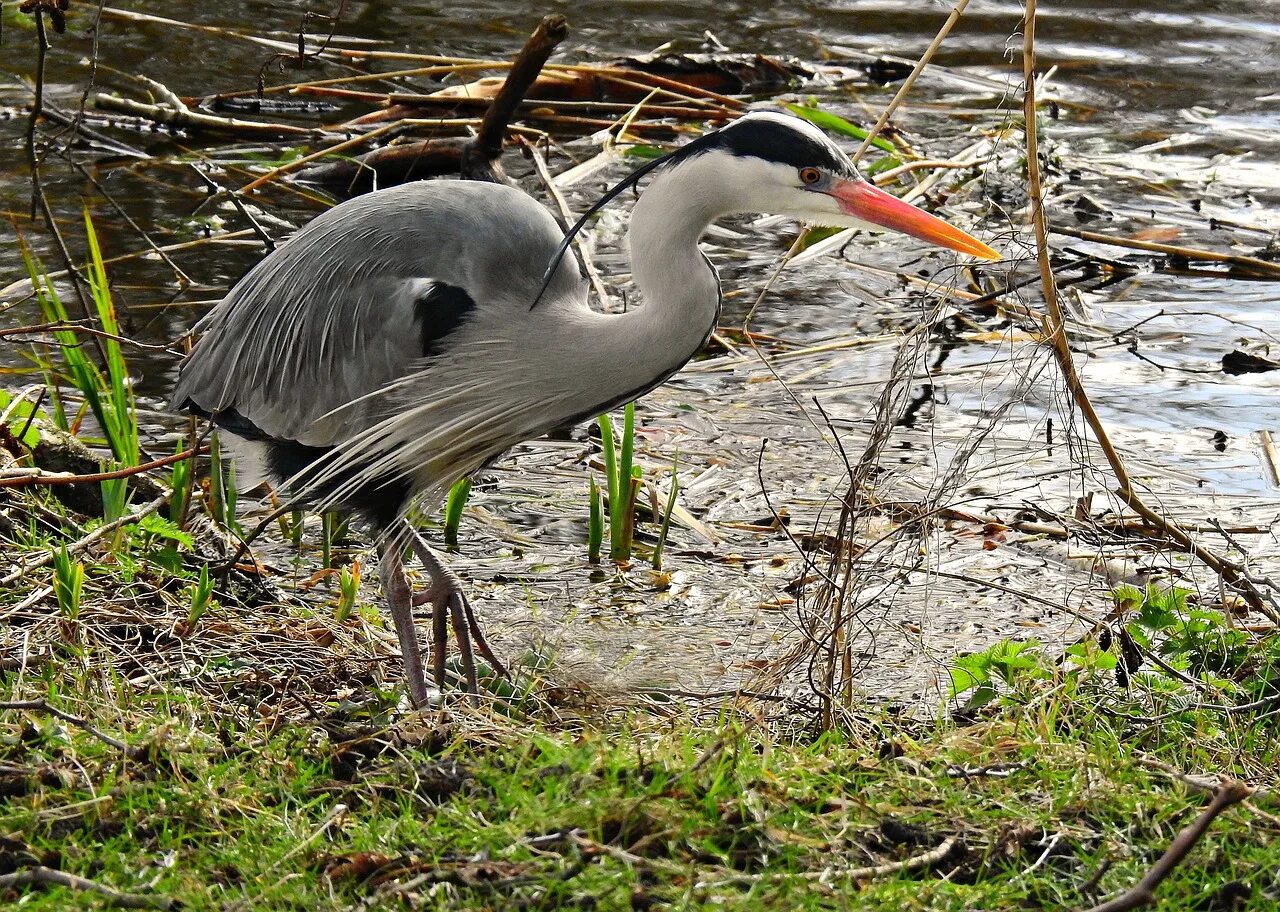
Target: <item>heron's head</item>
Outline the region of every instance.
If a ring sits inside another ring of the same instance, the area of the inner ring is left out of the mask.
[[[999,259],[997,251],[963,231],[883,191],[864,179],[845,153],[817,127],[795,116],[755,111],[678,149],[663,161],[687,179],[689,192],[696,192],[701,183],[721,199],[720,206],[734,212],[756,212],[783,215],[815,225],[897,231],[945,248],[989,259]]]

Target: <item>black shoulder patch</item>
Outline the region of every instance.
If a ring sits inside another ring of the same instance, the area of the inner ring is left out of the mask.
[[[419,326],[422,356],[427,357],[440,351],[440,343],[462,325],[475,307],[475,302],[465,290],[460,287],[435,281],[415,302],[415,315]]]

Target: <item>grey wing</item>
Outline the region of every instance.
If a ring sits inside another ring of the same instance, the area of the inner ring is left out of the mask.
[[[398,187],[361,197],[324,213],[257,265],[196,328],[204,333],[182,368],[172,404],[210,414],[229,410],[264,434],[315,446],[332,446],[384,418],[370,396],[421,364],[450,333],[475,316],[477,306],[521,306],[532,300],[562,233],[547,211],[514,188],[489,184],[434,182]],[[562,263],[552,289],[576,294],[582,279]]]

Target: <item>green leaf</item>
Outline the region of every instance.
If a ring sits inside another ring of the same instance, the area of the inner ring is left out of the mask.
[[[667,153],[665,149],[652,145],[639,144],[627,146],[623,150],[623,156],[649,160],[658,158]]]
[[[142,531],[155,538],[166,540],[182,545],[188,548],[194,548],[194,538],[189,534],[181,529],[176,523],[157,514],[149,514],[142,519],[139,524]]]
[[[40,442],[40,434],[36,421],[48,420],[43,410],[34,409],[33,403],[24,398],[13,405],[14,397],[7,391],[0,389],[0,413],[8,412],[7,425],[12,433],[22,432],[21,443],[32,449]]]
[[[870,132],[833,113],[812,107],[792,103],[784,106],[792,113],[830,132],[852,137],[864,141]],[[888,141],[878,135],[871,143],[875,147],[889,153],[896,153],[897,149]]]
[[[982,684],[976,688],[967,703],[967,708],[971,710],[980,708],[994,701],[998,696],[997,690],[989,684]]]
[[[1112,597],[1118,609],[1133,610],[1138,608],[1144,603],[1144,593],[1136,587],[1128,584],[1123,584],[1112,590]]]
[[[989,669],[981,658],[981,654],[958,657],[949,671],[951,679],[949,698],[954,698],[972,689],[989,681]]]

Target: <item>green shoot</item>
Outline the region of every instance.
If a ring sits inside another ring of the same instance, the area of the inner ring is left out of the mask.
[[[170,490],[169,515],[171,520],[180,528],[184,528],[188,506],[188,497],[191,481],[193,459],[185,459],[173,464],[170,479]],[[183,452],[184,442],[180,437],[176,445],[176,453]]]
[[[129,492],[127,479],[119,478],[115,479],[107,479],[99,482],[103,505],[103,521],[110,523],[124,516],[126,511],[129,497]]]
[[[590,497],[588,535],[588,561],[592,564],[598,564],[600,560],[604,528],[602,494],[593,476],[590,480]]]
[[[360,584],[360,567],[358,563],[354,563],[349,567],[339,569],[339,599],[335,613],[335,618],[339,624],[344,623],[350,615],[355,606]]]
[[[83,397],[85,406],[98,423],[117,466],[135,466],[139,460],[137,416],[131,382],[119,340],[120,326],[111,294],[103,257],[92,221],[86,208],[84,216],[87,241],[90,255],[87,274],[90,291],[102,330],[101,345],[106,370],[105,374],[86,354],[79,337],[71,329],[57,330],[52,333],[62,356],[66,376]],[[68,313],[52,281],[25,246],[22,252],[43,315],[49,323],[64,324],[69,322]],[[126,479],[113,479],[100,483],[105,521],[110,522],[122,517],[128,508],[129,488]],[[64,405],[50,367],[49,386],[52,396],[55,421],[59,426],[67,425]],[[115,547],[119,547],[122,535],[114,537]]]
[[[193,629],[212,604],[213,586],[209,576],[208,565],[203,564],[198,579],[190,588],[190,604],[186,624],[188,630]]]
[[[612,421],[607,414],[597,418],[601,433],[603,456],[605,463],[609,510],[610,558],[618,563],[630,560],[633,545],[635,504],[640,485],[640,469],[633,466],[634,442],[634,403],[628,403],[624,410],[624,422],[620,448],[615,450],[615,434]]]
[[[129,374],[118,339],[120,329],[95,231],[87,213],[85,222],[90,255],[88,274],[90,289],[103,331],[102,344],[107,370],[106,375],[88,358],[77,334],[70,329],[56,330],[53,335],[63,358],[67,378],[84,398],[87,407],[97,421],[116,460],[126,466],[137,464],[139,452],[136,413]],[[67,324],[70,319],[54,283],[25,246],[22,252],[44,318],[50,323]],[[54,382],[49,386],[54,395],[55,416],[62,412],[61,424],[67,422]]]
[[[670,527],[673,513],[676,505],[679,488],[678,475],[678,449],[672,463],[670,488],[662,517],[658,538],[652,554],[652,568],[657,571],[662,571],[662,558]]]
[[[85,571],[83,564],[71,557],[64,544],[54,553],[53,564],[53,588],[61,617],[67,620],[74,620],[79,616]]]
[[[237,517],[238,493],[235,481],[235,469],[232,463],[223,461],[219,435],[215,432],[210,439],[210,509],[214,520],[224,527],[239,533],[240,529]]]
[[[323,567],[327,570],[334,568],[333,555],[333,544],[347,536],[350,524],[335,511],[328,511],[322,514],[322,534],[321,538]]]
[[[444,535],[446,546],[456,546],[458,542],[458,533],[462,512],[471,491],[472,483],[469,477],[460,478],[451,488],[446,501]]]
[[[96,414],[108,437],[108,442],[116,458],[126,465],[137,465],[139,455],[138,430],[131,383],[128,370],[118,338],[121,334],[116,311],[111,295],[104,262],[94,227],[87,208],[83,212],[90,256],[89,271],[89,284],[100,323],[106,335],[102,339],[106,360],[108,386],[106,391],[109,406],[100,414]]]
[[[304,512],[300,510],[293,510],[290,514],[290,538],[292,543],[295,548],[300,550],[302,545],[304,532]]]
[[[602,454],[605,466],[606,488],[606,495],[611,506],[618,501],[618,485],[617,456],[614,440],[614,431],[612,421],[608,414],[602,414],[597,420],[601,435]]]

